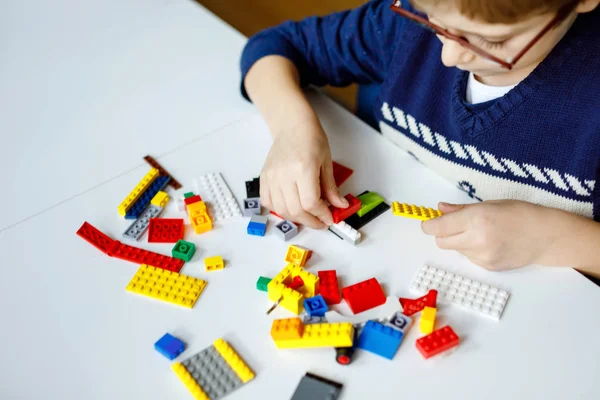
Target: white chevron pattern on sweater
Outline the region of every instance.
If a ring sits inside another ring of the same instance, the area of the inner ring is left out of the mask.
[[[482,167],[488,166],[496,172],[521,178],[532,178],[539,183],[553,186],[566,192],[573,192],[578,195],[587,197],[592,195],[596,184],[595,180],[582,180],[572,175],[549,168],[541,167],[526,163],[521,164],[506,158],[500,158],[488,152],[480,150],[472,145],[465,145],[449,139],[437,132],[433,132],[427,125],[417,121],[414,117],[395,106],[391,108],[388,103],[384,101],[381,110],[385,120],[398,126],[411,134],[414,140],[420,139],[430,147],[438,148],[442,152],[464,160],[468,160]]]

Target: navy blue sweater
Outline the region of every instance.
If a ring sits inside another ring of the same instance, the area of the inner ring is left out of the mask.
[[[448,179],[477,200],[516,199],[570,211],[600,221],[600,184],[596,184],[600,171],[600,11],[580,15],[574,24],[545,60],[525,79],[505,95],[483,109],[468,107],[464,99],[468,73],[455,68],[446,68],[440,61],[441,44],[434,34],[392,12],[389,8],[390,1],[374,0],[359,8],[323,17],[312,17],[299,22],[287,22],[258,34],[250,39],[241,57],[242,80],[254,62],[267,55],[281,55],[292,61],[299,70],[302,84],[345,86],[351,83],[381,83],[382,89],[374,108],[381,132],[384,136]]]

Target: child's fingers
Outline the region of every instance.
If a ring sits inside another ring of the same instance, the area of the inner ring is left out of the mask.
[[[270,195],[273,203],[272,209],[278,214],[283,216],[287,218],[289,217],[289,212],[286,205],[284,194],[279,187],[272,187],[270,191]]]
[[[273,210],[274,208],[271,197],[270,192],[270,187],[268,182],[264,175],[260,175],[260,190],[259,192],[261,201],[261,205],[265,207],[270,210]]]
[[[454,250],[459,251],[463,251],[468,250],[472,248],[472,241],[469,237],[468,232],[465,232],[450,236],[440,237],[436,237],[436,245],[441,249]]]
[[[288,218],[303,225],[309,226],[314,229],[322,229],[326,227],[319,219],[303,210],[300,200],[298,188],[294,181],[286,185],[283,191],[286,204],[289,214]]]
[[[323,222],[327,226],[333,224],[333,219],[330,211],[326,203],[321,198],[321,193],[319,179],[320,170],[316,170],[316,173],[310,173],[306,174],[298,180],[297,185],[298,192],[300,196],[300,202],[303,210],[313,215]]]
[[[424,233],[438,237],[445,237],[459,234],[467,230],[469,219],[463,209],[449,214],[445,214],[440,217],[434,218],[423,222],[421,226]]]
[[[329,161],[324,164],[321,171],[320,181],[321,185],[322,197],[328,200],[331,205],[338,208],[346,208],[349,206],[348,202],[345,198],[340,195],[339,191],[334,179],[332,163]]]

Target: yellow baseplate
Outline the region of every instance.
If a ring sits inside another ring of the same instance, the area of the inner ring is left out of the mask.
[[[271,335],[275,343],[278,348],[304,348],[327,347],[349,347],[353,345],[354,333],[354,328],[352,324],[348,322],[342,323],[325,323],[304,325],[297,317],[292,319],[274,320],[271,331]]]
[[[405,203],[401,203],[394,201],[392,204],[392,211],[394,215],[404,217],[416,219],[425,221],[434,218],[438,217],[442,215],[441,211],[431,208],[426,208],[421,206],[411,205]]]

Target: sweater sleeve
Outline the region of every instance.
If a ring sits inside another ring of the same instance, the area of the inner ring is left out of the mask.
[[[241,61],[242,83],[241,87],[243,96],[248,98],[243,84],[245,76],[254,63],[263,57],[270,55],[278,55],[289,59],[297,68],[300,74],[301,84],[344,86],[353,83],[364,84],[382,82],[385,76],[399,28],[404,20],[389,10],[390,0],[373,0],[358,8],[321,17],[310,17],[299,22],[289,21],[275,27],[264,30],[250,38],[243,51]]]

